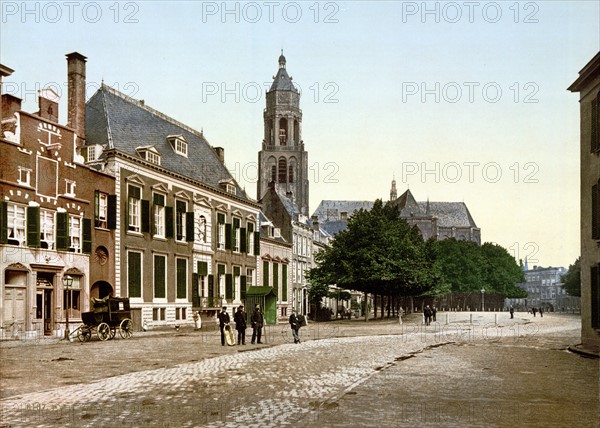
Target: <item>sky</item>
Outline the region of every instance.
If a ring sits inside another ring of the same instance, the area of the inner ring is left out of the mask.
[[[482,241],[503,245],[517,260],[527,258],[529,266],[570,266],[580,254],[579,127],[579,97],[566,89],[600,48],[600,2],[584,1],[413,2],[409,1],[294,2],[280,1],[238,2],[165,1],[47,2],[1,1],[0,62],[16,71],[4,80],[3,92],[22,97],[24,111],[37,111],[37,90],[50,87],[61,95],[61,122],[66,123],[66,54],[76,50],[87,57],[87,97],[103,82],[204,133],[211,145],[224,147],[227,167],[252,198],[256,196],[257,155],[262,143],[265,93],[278,69],[278,58],[283,48],[288,72],[301,91],[302,137],[309,156],[310,212],[323,200],[388,200],[392,178],[396,179],[399,195],[409,188],[417,200],[465,202],[482,234]]]

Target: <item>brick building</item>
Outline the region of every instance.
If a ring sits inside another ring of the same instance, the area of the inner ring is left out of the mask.
[[[47,89],[40,92],[38,112],[32,114],[21,110],[21,99],[8,94],[2,95],[0,145],[0,270],[1,274],[0,321],[3,336],[33,337],[39,335],[61,335],[66,323],[67,309],[70,322],[81,323],[81,312],[88,310],[90,298],[114,293],[115,275],[114,265],[110,261],[114,256],[114,196],[114,177],[86,166],[80,153],[85,141],[85,76],[86,58],[78,53],[67,54],[68,102],[68,125],[58,123],[59,98],[53,91]],[[1,77],[9,76],[13,71],[0,65]],[[65,289],[63,280],[68,276],[73,280],[70,287]]]

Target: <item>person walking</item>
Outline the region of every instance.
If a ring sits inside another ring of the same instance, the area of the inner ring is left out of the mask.
[[[537,309],[538,308],[534,307],[532,309],[533,316],[536,317]]]
[[[251,317],[251,322],[253,330],[252,341],[251,339],[251,344],[255,344],[255,340],[258,344],[262,344],[261,340],[262,330],[264,323],[264,318],[263,314],[260,309],[260,305],[256,304],[254,311]]]
[[[291,316],[290,314],[289,321],[289,322],[291,326],[292,334],[294,339],[294,343],[299,343],[301,342],[298,334],[300,326],[300,322],[297,316],[296,317],[296,312],[293,308]]]
[[[510,314],[510,318],[513,319],[514,317],[514,308],[511,306],[509,310]]]
[[[432,318],[435,323],[436,321],[437,308],[434,305],[431,310],[432,314]]]
[[[244,310],[244,306],[240,305],[237,310],[234,316],[234,320],[236,325],[236,329],[238,333],[238,337],[237,344],[240,345],[240,344],[245,345],[245,332],[247,327],[246,320],[246,314]]]
[[[227,307],[223,306],[221,311],[218,315],[219,325],[221,336],[221,340],[222,346],[225,346],[225,332],[224,330],[226,325],[230,323],[230,317],[228,313],[227,312]]]
[[[431,308],[430,308],[428,304],[424,309],[424,315],[425,325],[428,326],[430,325],[432,314]]]
[[[541,307],[540,306],[539,311],[540,317],[543,317],[543,308]]]

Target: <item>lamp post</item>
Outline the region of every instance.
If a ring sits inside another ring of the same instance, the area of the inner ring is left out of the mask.
[[[480,291],[481,291],[481,299],[482,311],[485,311],[484,298],[485,289],[482,288]]]
[[[73,282],[73,278],[69,275],[65,275],[64,277],[63,275],[63,283],[65,291],[67,291],[66,318],[66,320],[65,339],[69,340],[70,333],[69,324],[70,297],[70,289],[71,287]]]

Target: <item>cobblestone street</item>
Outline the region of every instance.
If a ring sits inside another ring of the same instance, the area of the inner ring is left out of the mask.
[[[598,361],[566,351],[567,346],[578,342],[580,321],[575,317],[546,315],[543,319],[520,313],[511,321],[506,314],[497,314],[498,324],[494,324],[495,313],[474,313],[472,326],[468,313],[450,313],[447,325],[444,314],[438,314],[438,322],[424,328],[416,315],[409,318],[401,325],[396,321],[343,321],[311,325],[301,331],[303,343],[294,345],[286,325],[276,326],[268,331],[266,345],[221,347],[217,332],[143,333],[131,339],[106,342],[40,344],[2,343],[2,391],[1,410],[3,427],[171,427],[388,426],[574,426],[598,426]]]

